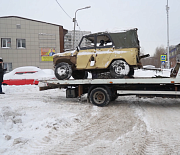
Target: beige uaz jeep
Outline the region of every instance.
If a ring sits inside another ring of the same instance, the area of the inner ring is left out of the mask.
[[[141,63],[140,61],[141,57],[139,55],[140,53],[139,48],[140,50],[139,42],[137,34],[137,29],[132,29],[123,32],[113,33],[104,32],[100,33],[96,33],[83,36],[76,50],[62,53],[55,54],[53,57],[53,61],[55,68],[55,75],[59,80],[68,79],[72,76],[75,79],[81,79],[86,78],[87,72],[91,72],[94,75],[104,72],[110,72],[111,78],[122,78],[125,76],[132,76],[134,73],[134,67],[141,67]]]

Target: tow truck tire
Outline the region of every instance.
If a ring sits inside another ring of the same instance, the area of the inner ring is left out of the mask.
[[[130,70],[130,68],[128,64],[123,60],[116,60],[111,64],[110,69],[110,73],[113,78],[122,78],[127,75],[129,74]]]
[[[93,89],[90,93],[89,97],[90,103],[91,103],[97,106],[102,107],[108,105],[111,99],[111,98],[108,92],[105,88],[99,87],[97,87]]]
[[[55,70],[55,74],[56,78],[60,80],[69,79],[70,78],[72,74],[72,70],[70,65],[68,63],[62,62],[60,63],[57,65],[56,64]]]
[[[88,72],[84,71],[74,70],[72,73],[72,77],[75,79],[87,79],[88,75]]]

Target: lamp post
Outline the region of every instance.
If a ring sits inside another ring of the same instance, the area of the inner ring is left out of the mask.
[[[74,29],[73,40],[73,48],[74,50],[75,42],[75,31],[76,19],[76,15],[77,11],[90,8],[92,6],[86,6],[88,7],[81,8],[76,10],[75,14],[75,18],[73,18],[74,25]]]
[[[167,66],[169,70],[170,67],[169,54],[169,14],[168,10],[169,12],[168,0],[167,1],[166,9],[167,13],[167,57],[168,61]]]

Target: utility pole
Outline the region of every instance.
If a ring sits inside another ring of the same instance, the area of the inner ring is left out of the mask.
[[[75,33],[76,19],[76,15],[77,11],[90,8],[92,6],[86,6],[88,7],[81,8],[76,10],[75,14],[75,18],[73,18],[74,25],[74,29],[73,40],[73,49],[75,49]]]
[[[169,55],[169,11],[168,0],[167,1],[166,9],[167,13],[167,53],[168,65],[167,63],[168,70],[170,68],[170,64]]]

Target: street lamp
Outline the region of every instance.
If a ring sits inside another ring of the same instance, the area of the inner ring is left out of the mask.
[[[90,8],[92,6],[86,6],[88,7],[81,8],[76,10],[75,14],[75,18],[73,18],[74,25],[74,29],[73,40],[73,48],[74,50],[75,42],[75,31],[76,19],[76,15],[77,11]]]
[[[169,55],[169,14],[168,10],[169,12],[168,0],[167,1],[166,9],[167,13],[167,51],[168,65],[167,63],[168,70],[170,68],[170,64]]]

